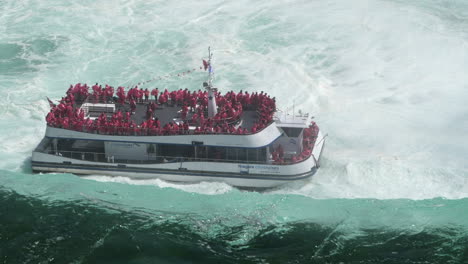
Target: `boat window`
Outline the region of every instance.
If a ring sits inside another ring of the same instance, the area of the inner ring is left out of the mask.
[[[194,155],[194,147],[191,145],[176,145],[162,144],[158,144],[157,148],[158,152],[158,156],[179,157],[193,157]]]
[[[53,139],[44,137],[34,151],[37,152],[46,152],[46,150],[50,151],[54,149],[54,144],[53,146],[52,140]]]
[[[296,128],[286,127],[282,127],[282,129],[288,137],[299,137],[300,133],[302,132],[303,128]]]
[[[267,162],[267,147],[257,148],[221,147],[198,145],[181,145],[148,143],[143,145],[134,143],[120,143],[86,140],[64,139],[57,139],[57,151],[62,156],[71,158],[94,161],[105,161],[106,156],[112,156],[118,159],[120,158],[126,162],[138,160],[153,161],[164,159],[169,157],[176,158],[201,159],[205,159],[228,162],[241,162],[262,163]],[[132,150],[142,154],[128,154],[125,149],[119,148],[122,144],[139,145]],[[53,143],[49,142],[46,147],[48,152],[55,152]]]
[[[227,160],[231,160],[232,161],[237,160],[237,149],[235,148],[227,148]]]
[[[102,141],[85,140],[65,139],[58,139],[57,142],[57,146],[58,150],[65,151],[90,152],[104,152],[104,142]]]
[[[248,160],[247,153],[247,149],[245,148],[238,148],[237,155],[238,153],[238,160],[241,161],[246,161]]]
[[[148,144],[147,147],[147,153],[150,154],[155,154],[156,152],[156,144]]]
[[[208,154],[208,158],[210,159],[221,160],[226,158],[226,148],[222,147],[209,147]]]
[[[249,161],[258,161],[258,149],[256,148],[249,148],[251,149],[247,149],[247,156]]]
[[[196,158],[201,159],[206,159],[207,157],[207,147],[205,146],[195,146],[196,148]]]
[[[267,147],[262,147],[264,148],[260,148],[258,154],[258,161],[265,162],[267,161]]]

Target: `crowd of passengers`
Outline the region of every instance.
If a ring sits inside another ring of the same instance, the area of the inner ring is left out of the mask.
[[[61,99],[58,105],[51,105],[51,110],[45,118],[49,126],[85,132],[112,135],[177,135],[190,133],[199,134],[213,133],[246,134],[255,133],[268,125],[272,120],[273,114],[276,108],[275,99],[263,92],[257,93],[240,92],[236,93],[231,91],[222,96],[219,92],[215,92],[215,98],[218,108],[218,112],[212,119],[205,116],[208,104],[208,92],[199,90],[191,92],[187,89],[181,89],[170,92],[166,89],[160,92],[157,88],[150,90],[136,87],[132,88],[126,93],[124,87],[118,87],[116,94],[117,98],[116,103],[123,105],[128,104],[131,111],[118,111],[109,118],[105,112],[94,120],[85,117],[85,113],[77,104],[88,98],[92,102],[106,102],[113,101],[114,95],[114,87],[107,85],[103,87],[97,84],[92,86],[92,94],[89,93],[89,87],[85,84],[78,84],[70,86],[65,97]],[[181,106],[180,116],[183,122],[172,122],[162,125],[154,114],[156,109],[163,106]],[[250,129],[234,126],[246,108],[255,109],[260,117]],[[146,119],[138,125],[131,119],[131,115],[135,114],[137,103],[145,103],[147,107]],[[189,130],[189,126],[194,126],[195,130]]]
[[[294,163],[299,162],[306,159],[311,155],[316,138],[317,138],[318,130],[319,129],[315,122],[312,122],[308,127],[303,130],[302,152],[295,155],[291,156],[289,160],[285,161],[285,157],[283,148],[280,143],[271,153],[271,159],[273,160],[273,164],[277,164]]]

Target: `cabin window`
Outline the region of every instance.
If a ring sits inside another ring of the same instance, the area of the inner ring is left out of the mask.
[[[104,152],[104,142],[102,141],[83,140],[67,139],[58,139],[57,142],[57,147],[59,151],[65,151],[86,152]]]
[[[156,144],[148,144],[147,149],[147,153],[150,154],[156,154]]]
[[[132,146],[132,151],[137,151],[139,155],[127,154],[121,145],[142,145],[135,143],[124,143],[106,142],[106,150],[104,150],[104,142],[100,141],[65,139],[58,139],[58,151],[62,156],[80,159],[96,161],[104,161],[105,155],[119,157],[124,160],[155,160],[155,158],[186,158],[191,159],[195,158],[203,160],[207,159],[212,160],[230,162],[240,162],[263,163],[267,161],[266,153],[268,147],[256,148],[221,147],[198,145],[183,145],[161,144],[148,143],[136,148]],[[113,149],[117,146],[117,150]]]
[[[303,128],[298,128],[286,127],[282,127],[282,129],[288,137],[299,137],[300,133],[302,132]]]
[[[247,149],[247,155],[248,161],[258,161],[258,149],[254,148],[249,148],[251,149]]]
[[[247,152],[248,149],[244,148],[238,148],[237,152],[238,156],[238,160],[241,161],[248,161]]]
[[[235,148],[227,148],[227,160],[231,160],[232,161],[237,160],[237,149]]]
[[[260,148],[258,153],[258,157],[259,157],[258,161],[262,162],[266,162],[267,160],[267,147],[263,147],[265,148]]]
[[[206,146],[195,146],[196,152],[196,158],[201,159],[206,159],[207,157],[207,153],[208,151]]]
[[[158,156],[177,157],[193,157],[194,155],[194,147],[191,145],[174,145],[158,144],[157,149],[158,147]]]
[[[221,160],[226,158],[226,148],[222,147],[209,147],[208,154],[208,158],[211,159],[217,160]]]

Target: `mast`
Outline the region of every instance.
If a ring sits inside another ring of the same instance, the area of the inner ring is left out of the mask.
[[[208,118],[210,118],[214,117],[217,113],[217,107],[215,97],[217,89],[213,87],[212,88],[213,73],[212,64],[211,66],[212,54],[209,46],[208,48],[209,55],[208,60],[208,81],[203,83],[203,85],[208,92]]]
[[[211,88],[212,84],[213,76],[213,71],[211,65],[212,54],[210,48],[211,47],[208,47],[208,51],[209,55],[208,60],[208,84]]]

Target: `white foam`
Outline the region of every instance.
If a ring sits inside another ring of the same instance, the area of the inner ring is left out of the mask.
[[[214,49],[215,82],[222,92],[232,90],[265,91],[276,97],[280,108],[292,110],[293,101],[296,109],[312,113],[323,131],[329,134],[320,171],[309,181],[288,185],[274,192],[293,193],[320,198],[338,197],[349,198],[401,198],[422,199],[434,197],[459,198],[467,196],[468,113],[465,101],[468,96],[467,82],[468,56],[468,23],[461,8],[446,5],[430,9],[425,4],[394,1],[305,1],[301,2],[279,1],[256,3],[250,1],[186,3],[182,9],[179,2],[135,1],[112,5],[103,3],[63,5],[54,5],[53,9],[61,14],[52,16],[25,12],[31,9],[44,11],[51,7],[46,2],[23,5],[7,0],[5,15],[0,17],[0,28],[5,34],[5,42],[26,46],[27,42],[36,38],[51,38],[59,44],[57,50],[45,54],[25,53],[20,56],[35,70],[18,76],[5,76],[0,83],[0,139],[2,143],[0,168],[16,170],[42,137],[47,103],[44,97],[60,98],[72,82],[121,84],[128,85],[182,69],[190,69],[199,65],[208,45]],[[176,188],[192,192],[212,194],[227,192],[232,188],[221,183],[204,183],[189,185],[174,184],[158,180],[136,181],[130,179],[94,176],[90,179]],[[183,87],[196,90],[206,75],[198,73],[184,79],[158,81],[150,85],[173,89]],[[42,65],[32,65],[34,60],[40,60]]]
[[[319,24],[324,23],[329,26],[322,29],[314,27],[318,24],[302,25],[314,35],[322,35],[329,46],[326,50],[319,50],[317,42],[310,45],[317,50],[316,54],[305,49],[300,51],[313,57],[324,57],[313,65],[303,56],[298,59],[294,45],[280,55],[282,61],[292,61],[297,74],[288,76],[280,75],[275,84],[285,79],[294,84],[305,83],[303,87],[310,85],[311,98],[306,101],[313,108],[321,128],[329,135],[325,149],[325,161],[317,174],[307,185],[293,184],[275,192],[300,194],[320,198],[338,197],[349,198],[400,198],[423,199],[441,196],[454,199],[467,197],[468,183],[465,157],[468,150],[468,142],[463,139],[468,130],[465,104],[461,98],[467,98],[466,77],[462,73],[468,66],[468,57],[465,40],[460,38],[459,32],[451,32],[451,21],[442,20],[438,16],[413,7],[401,12],[400,6],[391,3],[377,2],[362,6],[362,2],[352,2],[353,8],[326,12],[315,18]],[[308,69],[310,78],[329,80],[322,87],[304,77],[305,70],[296,70],[296,68]]]
[[[155,186],[161,188],[173,188],[189,192],[191,192],[210,195],[221,194],[231,191],[233,187],[223,183],[217,182],[210,182],[190,183],[192,184],[184,183],[173,183],[158,179],[133,179],[126,177],[119,176],[115,177],[98,175],[84,176],[83,178],[97,181],[102,182],[112,182],[129,184],[134,185],[146,185]]]

